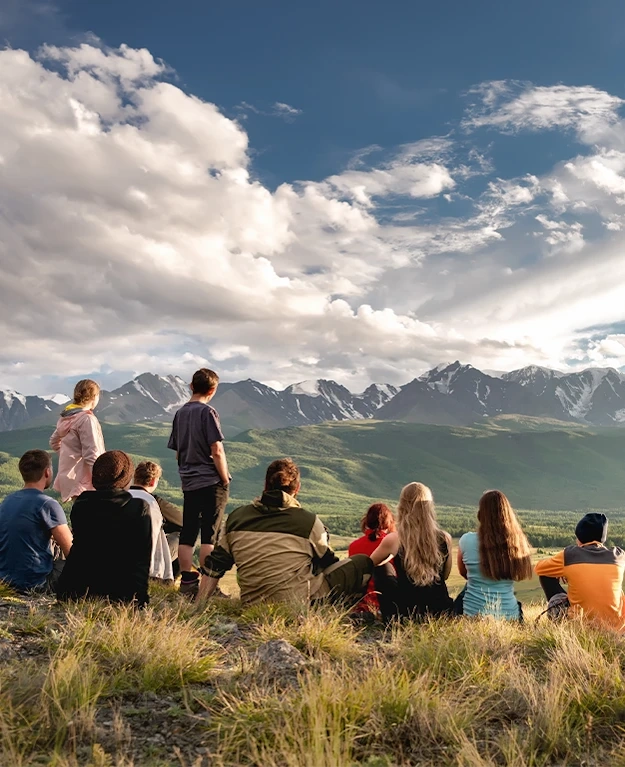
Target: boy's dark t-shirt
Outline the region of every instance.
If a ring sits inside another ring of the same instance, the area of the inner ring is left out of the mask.
[[[211,455],[211,445],[224,439],[217,412],[210,405],[195,401],[184,404],[175,414],[168,448],[177,451],[179,471],[183,491],[192,491],[218,484],[221,480]]]
[[[25,488],[6,497],[0,508],[0,580],[4,580],[18,589],[25,590],[43,585],[53,566],[53,558],[50,546],[51,530],[60,525],[68,523],[65,514],[58,502],[34,488]]]

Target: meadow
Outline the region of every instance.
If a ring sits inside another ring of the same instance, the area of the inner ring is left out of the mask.
[[[355,627],[340,610],[327,606],[297,611],[282,605],[243,608],[236,600],[214,599],[204,611],[183,601],[172,589],[154,588],[151,606],[143,612],[100,604],[56,605],[44,598],[31,603],[4,592],[0,600],[2,623],[0,678],[0,764],[10,767],[409,767],[578,767],[625,766],[625,657],[622,639],[574,621],[557,625],[537,616],[538,608],[528,608],[526,624],[462,619],[389,627]],[[288,643],[295,658],[276,666],[266,655],[274,640]]]
[[[485,620],[456,619],[389,627],[353,625],[345,611],[326,605],[297,610],[286,606],[241,607],[234,572],[222,580],[223,591],[234,598],[214,598],[204,610],[184,600],[174,588],[151,585],[151,605],[142,612],[96,603],[64,606],[47,597],[26,599],[0,586],[0,763],[1,767],[527,767],[625,767],[625,640],[577,622],[555,624],[540,616],[543,607],[537,578],[517,586],[527,619],[523,625]],[[611,518],[610,539],[625,541],[625,517],[620,507],[625,433],[572,428],[529,420],[498,419],[469,429],[369,423],[336,424],[268,432],[250,432],[226,444],[234,478],[231,507],[257,496],[268,460],[290,454],[302,465],[302,503],[320,514],[331,529],[333,545],[343,556],[364,509],[374,499],[394,503],[401,485],[415,478],[434,487],[441,523],[455,538],[475,526],[476,499],[486,487],[501,486],[516,504],[538,558],[571,541],[574,523],[587,508],[604,508]],[[154,458],[164,465],[163,495],[180,502],[174,457],[166,448],[167,424],[142,424],[104,427],[107,445],[129,451],[135,459]],[[49,428],[0,434],[0,497],[20,486],[16,457],[30,447],[46,447]],[[278,639],[296,656],[274,663],[269,652]],[[449,585],[453,595],[463,586],[454,563]]]

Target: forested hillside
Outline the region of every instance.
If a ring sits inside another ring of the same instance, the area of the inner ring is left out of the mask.
[[[578,513],[589,508],[611,510],[613,536],[620,528],[619,521],[625,483],[625,431],[613,429],[600,430],[529,418],[500,417],[474,427],[448,427],[373,421],[344,422],[269,431],[249,431],[226,443],[233,479],[231,505],[248,501],[259,493],[268,461],[289,454],[301,465],[303,480],[301,500],[328,520],[334,533],[355,532],[358,519],[372,498],[394,502],[403,484],[417,479],[433,487],[443,521],[454,535],[472,526],[477,499],[486,488],[497,487],[505,491],[531,528],[534,542],[538,545],[556,542],[569,535]],[[137,458],[154,458],[164,466],[163,492],[173,500],[181,501],[174,454],[167,449],[168,424],[104,425],[106,446],[124,449]],[[0,494],[18,487],[17,457],[29,447],[47,447],[48,427],[1,434]]]

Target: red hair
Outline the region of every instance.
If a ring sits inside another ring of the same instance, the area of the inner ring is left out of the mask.
[[[363,534],[368,530],[370,531],[369,538],[372,542],[380,537],[381,532],[395,532],[395,521],[391,510],[385,503],[374,503],[369,508],[361,521],[361,529]]]

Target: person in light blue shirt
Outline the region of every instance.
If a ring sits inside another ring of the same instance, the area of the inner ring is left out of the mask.
[[[19,470],[24,481],[24,488],[6,497],[0,506],[0,580],[21,592],[36,589],[54,590],[54,581],[58,578],[63,560],[59,559],[56,568],[50,541],[55,542],[65,556],[69,553],[72,543],[72,535],[63,509],[59,503],[43,493],[52,485],[53,472],[49,454],[42,450],[29,450],[19,460]]]
[[[523,620],[522,605],[517,601],[513,583],[532,578],[532,568],[529,543],[506,496],[501,491],[493,490],[485,492],[479,503],[477,532],[466,533],[460,538],[457,563],[460,574],[467,579],[466,587],[456,599],[455,613],[470,616],[492,616],[500,619]]]

